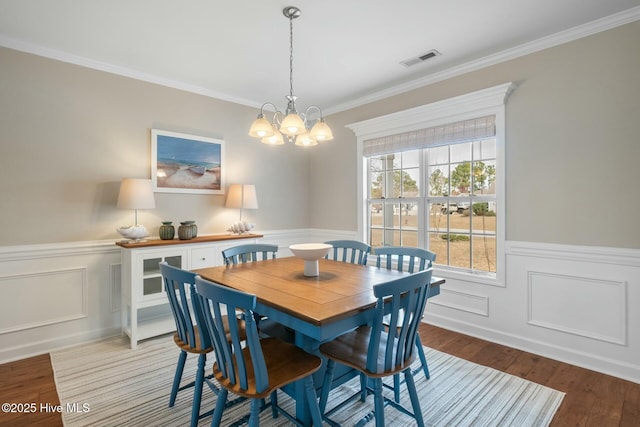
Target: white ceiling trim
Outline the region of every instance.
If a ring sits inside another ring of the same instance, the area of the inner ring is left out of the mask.
[[[106,72],[143,81],[189,92],[238,104],[249,106],[255,108],[260,108],[261,104],[257,102],[237,97],[224,93],[215,91],[191,84],[154,75],[129,68],[114,65],[109,63],[103,62],[30,43],[8,37],[0,33],[0,45],[8,48],[43,57],[77,65],[88,68]]]
[[[332,114],[413,90],[470,72],[475,71],[562,44],[633,22],[640,19],[640,6],[564,31],[509,49],[452,67],[406,83],[398,85],[328,108],[324,109],[326,115]]]
[[[436,73],[360,97],[347,102],[324,109],[325,115],[333,114],[406,92],[457,76],[565,43],[632,22],[640,20],[640,6],[564,31],[509,49],[472,61],[467,62]],[[0,46],[40,56],[143,81],[255,108],[260,108],[261,103],[205,88],[180,81],[169,79],[132,69],[118,66],[11,38],[0,33]]]

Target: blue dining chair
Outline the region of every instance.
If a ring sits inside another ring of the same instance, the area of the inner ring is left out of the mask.
[[[275,259],[278,246],[269,244],[246,244],[236,246],[223,250],[222,253],[225,265],[238,264],[238,262],[243,263],[262,260]]]
[[[176,325],[176,331],[173,338],[180,351],[170,395],[169,408],[174,406],[178,392],[194,386],[194,392],[192,404],[191,423],[192,427],[196,426],[199,419],[208,416],[211,412],[200,414],[200,410],[203,386],[205,381],[205,366],[207,355],[213,351],[210,336],[207,330],[196,325],[203,324],[204,319],[198,307],[192,303],[192,299],[195,294],[195,274],[179,268],[171,266],[164,261],[159,264],[164,287]],[[188,353],[199,355],[195,380],[181,387],[180,385]],[[240,335],[245,336],[243,321],[237,320],[235,323]],[[224,323],[228,325],[228,320],[225,316]]]
[[[235,246],[222,251],[223,258],[226,265],[234,265],[239,263],[243,263],[259,261],[263,261],[269,259],[275,259],[278,249],[277,245],[257,243],[259,244],[247,244]],[[288,337],[291,333],[282,326],[276,322],[271,321],[255,312],[255,320],[258,322],[260,331],[265,335],[272,336],[278,336],[282,338]]]
[[[397,246],[384,246],[375,248],[376,264],[377,268],[395,269],[399,271],[406,271],[410,273],[427,269],[432,268],[436,258],[436,253],[421,248]],[[419,334],[416,341],[419,358],[421,362],[421,366],[427,379],[431,378],[426,358]],[[396,401],[399,401],[399,389],[400,381],[399,376],[394,376],[394,392]],[[418,372],[420,368],[413,370],[414,375]]]
[[[370,394],[374,394],[374,409],[373,414],[377,426],[384,426],[384,406],[390,405],[415,419],[418,426],[424,426],[422,414],[411,367],[417,353],[415,343],[421,316],[425,306],[430,287],[432,268],[374,286],[373,291],[377,300],[371,323],[320,345],[319,352],[328,359],[320,402],[320,409],[326,420],[333,413],[358,397],[365,398]],[[366,385],[365,391],[359,391],[333,407],[329,412],[325,412],[336,362],[357,370],[368,380],[362,382]],[[397,402],[386,397],[382,393],[384,377],[393,376],[404,373],[413,413]],[[389,313],[391,323],[398,326],[391,329],[384,323],[385,313]],[[362,425],[372,418],[369,413],[356,425]]]
[[[256,304],[256,296],[236,290],[196,277],[196,288],[197,294],[195,301],[203,314],[207,330],[212,339],[215,355],[215,362],[213,366],[213,376],[221,387],[213,414],[211,426],[216,427],[220,425],[229,392],[251,400],[248,426],[259,426],[259,413],[270,406],[274,419],[281,413],[287,418],[298,425],[304,425],[278,405],[277,394],[278,389],[299,380],[303,381],[305,397],[314,426],[321,426],[322,422],[313,380],[312,374],[320,369],[322,362],[319,357],[308,353],[296,346],[273,337],[260,339],[253,314]],[[229,338],[221,321],[223,313],[232,313],[240,311],[245,322],[246,338],[244,344],[238,326],[233,322],[229,322]],[[263,405],[268,396],[270,401]]]
[[[330,240],[323,243],[332,245],[333,248],[324,258],[329,259],[356,264],[366,265],[368,255],[372,249],[368,244],[355,240]]]

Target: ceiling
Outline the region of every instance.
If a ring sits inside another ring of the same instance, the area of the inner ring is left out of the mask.
[[[402,0],[262,0],[258,1],[208,0],[177,1],[173,0],[0,0],[0,45],[253,106],[269,101],[283,108],[289,89],[289,20],[282,15],[282,8],[291,5],[299,7],[303,15],[294,21],[293,88],[300,108],[316,103],[328,114],[429,83],[445,76],[474,69],[640,19],[640,0]],[[442,54],[412,67],[404,67],[400,62],[423,54],[435,48]]]

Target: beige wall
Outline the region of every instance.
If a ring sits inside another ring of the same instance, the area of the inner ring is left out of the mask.
[[[507,240],[640,249],[640,196],[638,172],[640,157],[640,139],[638,128],[640,120],[640,57],[637,43],[640,38],[640,21],[422,88],[328,117],[336,136],[336,141],[320,147],[311,159],[311,227],[356,230],[356,188],[355,184],[356,138],[344,125],[512,81],[520,85],[509,98],[506,108],[507,132],[506,150],[507,214]]]
[[[115,228],[133,223],[134,212],[118,210],[116,204],[120,180],[124,177],[150,178],[150,129],[156,128],[224,139],[226,143],[227,183],[256,183],[260,210],[244,212],[243,218],[256,222],[258,230],[308,227],[308,153],[298,147],[268,147],[247,136],[247,130],[257,113],[256,109],[11,50],[0,47],[0,226],[0,245],[13,245],[111,239],[119,238]],[[156,210],[140,211],[140,221],[155,235],[162,220],[196,220],[202,233],[223,232],[238,216],[238,211],[224,209],[224,196],[156,193]]]
[[[258,185],[260,210],[245,212],[245,218],[257,222],[260,229],[314,228],[356,230],[356,138],[344,125],[511,81],[519,83],[507,104],[507,236],[509,240],[640,249],[640,228],[636,222],[640,207],[636,172],[640,158],[640,139],[636,128],[640,117],[640,56],[637,52],[640,22],[624,26],[328,117],[337,138],[308,151],[291,146],[267,147],[246,136],[246,129],[257,114],[255,109],[31,55],[0,47],[0,221],[2,228],[0,246],[118,238],[115,228],[133,222],[133,213],[114,208],[121,177],[150,177],[150,128],[154,128],[224,138],[227,150],[227,183],[244,182]],[[224,209],[224,196],[156,193],[156,210],[140,212],[141,221],[155,234],[161,220],[196,219],[202,233],[223,232],[239,213]]]

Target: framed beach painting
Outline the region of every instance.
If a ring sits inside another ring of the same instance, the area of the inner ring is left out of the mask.
[[[196,194],[224,194],[224,140],[152,129],[152,174],[153,190],[157,192],[189,193]]]

